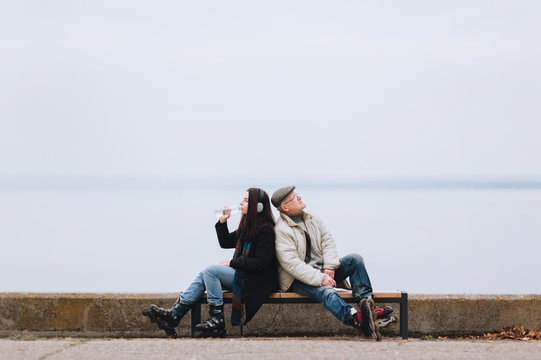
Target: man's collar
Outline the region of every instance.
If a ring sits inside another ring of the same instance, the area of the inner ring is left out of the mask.
[[[290,217],[289,215],[283,212],[280,212],[281,217],[291,226],[298,226]],[[306,220],[311,218],[311,214],[303,210],[303,212],[302,210],[304,220],[306,221]]]

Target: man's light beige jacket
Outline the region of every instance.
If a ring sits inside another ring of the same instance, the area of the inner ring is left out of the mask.
[[[312,286],[320,286],[324,278],[328,276],[322,273],[321,269],[317,269],[305,263],[304,261],[306,253],[306,241],[303,229],[293,221],[285,213],[280,213],[275,226],[276,240],[275,238],[276,253],[279,264],[278,269],[280,291],[287,291],[295,279]],[[322,269],[335,269],[340,266],[338,253],[336,249],[335,241],[322,220],[318,217],[310,213],[304,212],[304,220],[307,231],[312,241],[312,256],[321,258]]]

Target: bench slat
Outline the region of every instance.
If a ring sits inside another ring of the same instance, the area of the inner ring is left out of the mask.
[[[273,293],[268,296],[269,299],[298,299],[309,298],[309,297],[297,294],[298,293],[288,292],[283,293],[277,292],[279,293]],[[398,298],[402,296],[401,292],[396,293],[386,292],[377,292],[372,294],[374,298]],[[346,299],[353,298],[353,294],[349,291],[338,291],[339,296]],[[232,292],[223,292],[223,299],[232,299]],[[201,299],[206,299],[208,294],[204,293]]]

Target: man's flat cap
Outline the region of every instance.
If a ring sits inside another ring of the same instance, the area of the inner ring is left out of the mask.
[[[295,186],[291,185],[289,186],[283,187],[276,190],[273,194],[271,200],[272,204],[277,208],[279,208],[282,202],[295,188]]]

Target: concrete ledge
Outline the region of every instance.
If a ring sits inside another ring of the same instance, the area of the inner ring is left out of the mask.
[[[409,305],[410,319],[410,335],[423,335],[427,334],[438,335],[481,335],[482,333],[493,332],[507,326],[522,326],[536,330],[541,330],[541,295],[412,295]]]
[[[178,295],[173,293],[159,294],[130,294],[62,293],[0,293],[0,336],[10,336],[23,333],[42,336],[113,337],[164,337],[163,332],[158,330],[140,312],[152,302],[169,308]],[[541,295],[415,295],[409,294],[409,324],[410,336],[431,335],[456,335],[479,334],[495,331],[512,325],[541,330]],[[318,336],[357,335],[355,330],[342,324],[319,304],[265,304],[254,318],[244,329],[244,336]],[[190,336],[190,315],[182,320],[177,331],[180,336]],[[384,336],[398,336],[398,324],[394,324],[383,332]],[[234,328],[228,323],[228,335],[239,335],[238,327]],[[226,317],[230,316],[230,305],[226,305]],[[203,307],[202,312],[206,314],[207,308]],[[395,307],[395,313],[399,315],[399,310]]]

